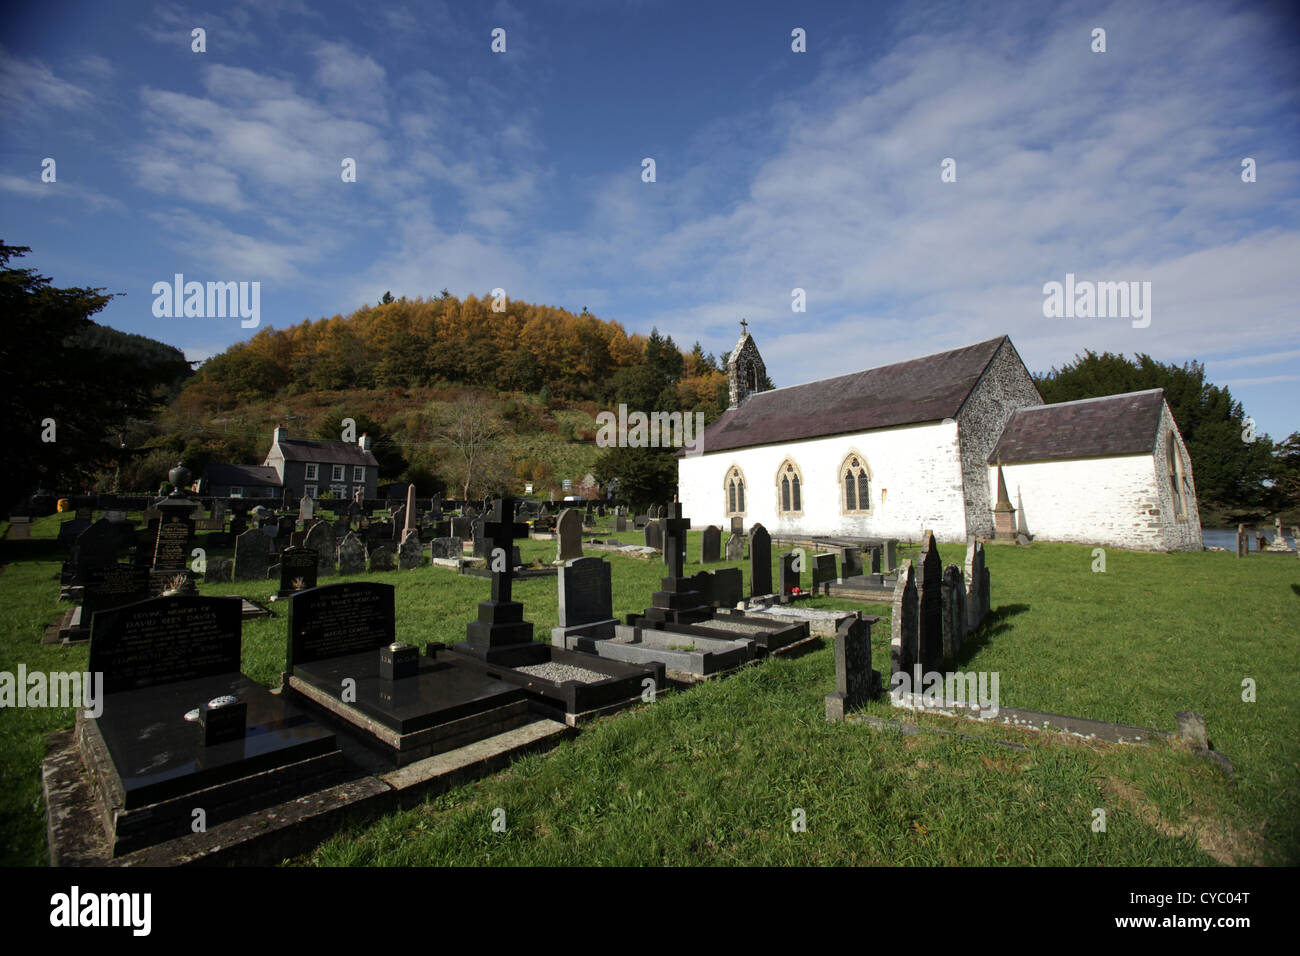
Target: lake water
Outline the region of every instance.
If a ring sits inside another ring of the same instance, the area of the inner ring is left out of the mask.
[[[1210,529],[1202,528],[1203,544],[1207,547],[1217,547],[1236,552],[1236,529]],[[1255,551],[1255,528],[1247,527],[1250,549]],[[1271,541],[1273,537],[1272,528],[1263,529],[1266,537]],[[1295,547],[1295,540],[1288,538],[1288,543]]]

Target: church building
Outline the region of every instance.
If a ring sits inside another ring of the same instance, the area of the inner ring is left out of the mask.
[[[941,353],[796,386],[764,390],[767,370],[746,328],[727,360],[731,407],[706,430],[696,449],[678,458],[678,497],[695,525],[727,525],[732,517],[763,524],[773,535],[919,539],[923,531],[932,529],[939,541],[964,542],[968,536],[1013,538],[1020,531],[1036,540],[1065,541],[1144,550],[1201,550],[1202,539],[1190,458],[1161,389],[1046,405],[1009,337],[1003,336]]]

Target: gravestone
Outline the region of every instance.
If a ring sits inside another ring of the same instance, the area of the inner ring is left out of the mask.
[[[863,569],[862,552],[861,548],[848,546],[841,548],[841,577],[845,579],[862,575]]]
[[[1246,556],[1249,549],[1248,538],[1244,529],[1244,524],[1239,524],[1237,528],[1236,537],[1236,556],[1239,558]]]
[[[918,656],[923,672],[942,671],[944,661],[943,638],[943,613],[942,596],[943,566],[933,533],[927,530],[924,534],[917,578],[918,608],[917,637]]]
[[[333,575],[335,571],[335,565],[337,553],[337,543],[333,529],[326,522],[318,522],[312,526],[304,540],[304,547],[317,551],[320,559],[318,573],[321,577]]]
[[[471,524],[472,552],[475,556],[487,558],[489,547],[484,530],[486,519],[481,516],[473,519]]]
[[[238,581],[265,580],[268,566],[268,549],[266,536],[257,530],[249,530],[236,537],[233,576],[233,580]]]
[[[946,566],[943,573],[942,588],[942,641],[944,669],[946,670],[955,666],[965,640],[966,617],[965,604],[965,586],[961,570],[955,564]]]
[[[825,697],[826,720],[842,720],[846,713],[862,709],[881,690],[881,678],[879,672],[872,669],[870,631],[871,625],[880,619],[875,617],[865,617],[858,611],[853,618],[845,621],[837,628],[834,644],[836,690]]]
[[[899,569],[892,602],[891,625],[891,688],[893,684],[893,675],[901,672],[907,675],[908,681],[912,680],[914,664],[919,663],[917,646],[919,607],[915,574],[911,559],[905,559]]]
[[[565,509],[560,515],[556,525],[557,545],[556,563],[561,563],[582,557],[582,545],[581,541],[582,523],[578,512],[573,509]]]
[[[726,541],[725,548],[725,559],[729,562],[740,562],[744,560],[745,550],[745,537],[737,533],[731,533]]]
[[[739,568],[724,568],[713,571],[713,594],[715,602],[720,608],[734,608],[744,599],[743,586],[743,571]]]
[[[160,515],[154,552],[153,567],[156,571],[169,572],[185,571],[187,560],[190,556],[189,545],[194,529],[194,521],[185,513],[168,511]]]
[[[792,552],[784,552],[779,557],[779,594],[784,598],[801,588],[801,576],[797,568],[797,555]]]
[[[452,536],[435,538],[431,543],[431,558],[448,560],[455,559],[459,560],[463,555],[463,542],[461,538]]]
[[[730,520],[730,533],[737,535],[744,535],[744,521],[743,517],[737,516],[733,516]]]
[[[552,644],[571,649],[576,638],[603,639],[614,637],[617,621],[613,618],[611,568],[606,561],[593,557],[581,557],[568,561],[558,569],[557,578],[559,606],[557,627],[552,630]]]
[[[491,600],[479,604],[477,620],[468,624],[466,641],[456,647],[477,658],[492,663],[499,657],[510,656],[510,647],[532,643],[533,623],[523,620],[523,604],[512,600],[513,568],[507,560],[504,568],[498,569],[494,562],[488,561],[492,572]],[[489,554],[499,551],[510,555],[515,537],[527,537],[527,525],[514,521],[514,498],[507,495],[496,502],[491,518],[483,527],[485,549]]]
[[[337,568],[338,574],[348,576],[364,573],[366,564],[366,547],[361,538],[354,532],[349,532],[342,540],[337,549],[338,563]]]
[[[96,613],[151,598],[150,570],[147,566],[126,564],[112,564],[86,568],[84,572],[84,584],[79,608],[69,615],[69,619],[58,633],[64,643],[90,640],[93,617]]]
[[[829,594],[828,585],[837,582],[838,578],[835,560],[835,555],[832,551],[813,555],[811,592],[814,596],[822,593]]]
[[[104,518],[88,524],[72,543],[69,564],[70,575],[64,583],[77,584],[83,580],[86,572],[91,569],[111,566],[117,563],[121,537],[117,529]]]
[[[653,594],[652,604],[639,619],[643,623],[648,622],[653,626],[694,623],[712,616],[712,610],[684,575],[686,555],[686,537],[691,522],[682,515],[682,504],[676,501],[671,504],[671,516],[657,520],[664,532],[663,553],[669,574],[661,581],[661,589]],[[629,625],[637,621],[629,619]]]
[[[279,591],[277,597],[284,598],[296,591],[317,587],[319,556],[317,552],[308,548],[289,548],[281,551],[279,560],[280,576]]]
[[[699,595],[698,599],[701,605],[715,606],[714,579],[712,572],[702,570],[686,579],[687,587]]]
[[[470,540],[473,536],[473,529],[472,522],[469,518],[463,517],[456,517],[451,520],[451,536],[463,540]]]
[[[721,531],[717,526],[709,525],[703,530],[701,538],[701,564],[715,563],[721,561]]]
[[[621,513],[615,516],[615,532],[626,532],[628,529],[628,524],[626,516]]]
[[[411,570],[421,567],[423,563],[423,554],[421,544],[417,533],[413,530],[405,535],[399,547],[397,560],[399,570]]]
[[[749,534],[751,596],[774,594],[772,584],[772,556],[770,535],[762,524],[754,524]]]
[[[305,495],[300,499],[299,506],[299,517],[303,522],[311,520],[315,516],[316,506],[314,499],[309,496]]]
[[[657,549],[662,549],[663,545],[661,528],[657,521],[649,521],[644,528],[644,538],[645,546]]]
[[[882,558],[884,565],[883,572],[887,573],[895,570],[898,566],[898,545],[899,543],[897,539],[889,539],[884,542],[884,548]]]
[[[1287,542],[1284,533],[1280,517],[1275,518],[1275,527],[1274,540],[1271,549],[1277,551],[1283,551],[1288,552],[1294,549]],[[1300,546],[1300,539],[1297,539],[1297,546]]]
[[[870,568],[872,574],[879,574],[883,573],[882,569],[883,553],[883,547],[879,545],[872,545],[870,548]]]
[[[967,591],[966,598],[967,634],[973,634],[977,630],[989,610],[990,595],[989,574],[985,564],[984,543],[972,536],[968,540],[964,578]]]
[[[92,521],[85,519],[74,519],[60,523],[57,540],[70,549],[78,537],[91,527]]]
[[[239,671],[240,662],[240,634],[243,601],[237,597],[181,596],[146,600],[96,614],[91,641],[89,671],[103,676],[103,693],[107,695]]]
[[[394,539],[399,539],[405,528],[408,512],[404,504],[391,513],[391,523],[393,530],[393,535]]]
[[[373,572],[391,571],[395,569],[395,556],[392,547],[388,545],[380,544],[369,550],[368,556],[369,570]],[[342,547],[340,547],[340,561],[342,554]]]
[[[222,556],[207,557],[205,570],[203,576],[206,582],[228,582],[232,581],[233,560]]]

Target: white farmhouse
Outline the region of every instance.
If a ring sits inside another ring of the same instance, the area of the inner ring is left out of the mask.
[[[999,460],[1014,502],[1003,502],[1003,531],[1024,530],[1038,540],[1069,541],[1148,550],[1200,550],[1202,541],[1190,459],[1161,389],[1046,406],[1009,338],[1005,336],[946,352],[801,385],[762,391],[766,369],[752,337],[745,330],[727,361],[731,407],[705,431],[698,453],[679,457],[678,495],[695,525],[722,524],[739,515],[747,526],[761,522],[773,535],[918,539],[925,529],[942,541],[964,541],[968,535],[993,538]],[[1008,517],[1009,503],[1020,513]]]

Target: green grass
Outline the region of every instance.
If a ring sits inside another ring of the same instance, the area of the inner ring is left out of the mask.
[[[1120,747],[898,711],[879,700],[868,713],[958,731],[974,739],[937,735],[906,736],[823,719],[823,697],[835,684],[829,645],[794,659],[773,659],[595,723],[548,754],[525,757],[500,774],[449,792],[417,808],[341,832],[296,864],[931,864],[1172,865],[1300,861],[1297,796],[1300,791],[1300,669],[1294,647],[1300,624],[1300,561],[1264,555],[1240,561],[1225,553],[1145,554],[1108,550],[1105,573],[1093,573],[1091,548],[1036,543],[1032,548],[988,547],[994,613],[965,653],[961,668],[999,672],[1001,704],[1170,729],[1177,709],[1204,713],[1213,744],[1236,765],[1234,779],[1172,744]],[[84,669],[86,649],[40,646],[39,636],[58,610],[56,518],[35,524],[32,541],[0,544],[0,582],[7,612],[0,630],[0,668]],[[6,863],[40,863],[45,857],[39,769],[45,731],[72,724],[70,710],[16,711],[0,713],[0,827]],[[397,584],[397,638],[414,643],[460,640],[488,581],[427,567],[364,577]],[[278,683],[284,660],[285,622],[283,616],[244,623],[244,672],[270,686]],[[613,564],[615,614],[643,609],[664,572],[662,563],[603,553]],[[514,583],[540,640],[556,622],[556,581],[548,578]],[[205,585],[204,594],[238,593],[264,601],[274,584]],[[888,672],[888,619],[873,630],[874,666]],[[889,608],[819,597],[812,606],[858,609],[888,617]],[[522,542],[523,559],[554,558],[554,542]],[[1107,810],[1107,832],[1092,832],[1093,808]],[[1257,703],[1242,702],[1241,682],[1257,681]],[[962,548],[945,544],[944,562],[961,563]],[[491,829],[495,809],[506,810],[506,832]],[[806,815],[806,832],[791,829],[796,808]],[[698,558],[699,533],[693,532],[687,554]],[[997,741],[1020,742],[1023,752],[998,746]]]

